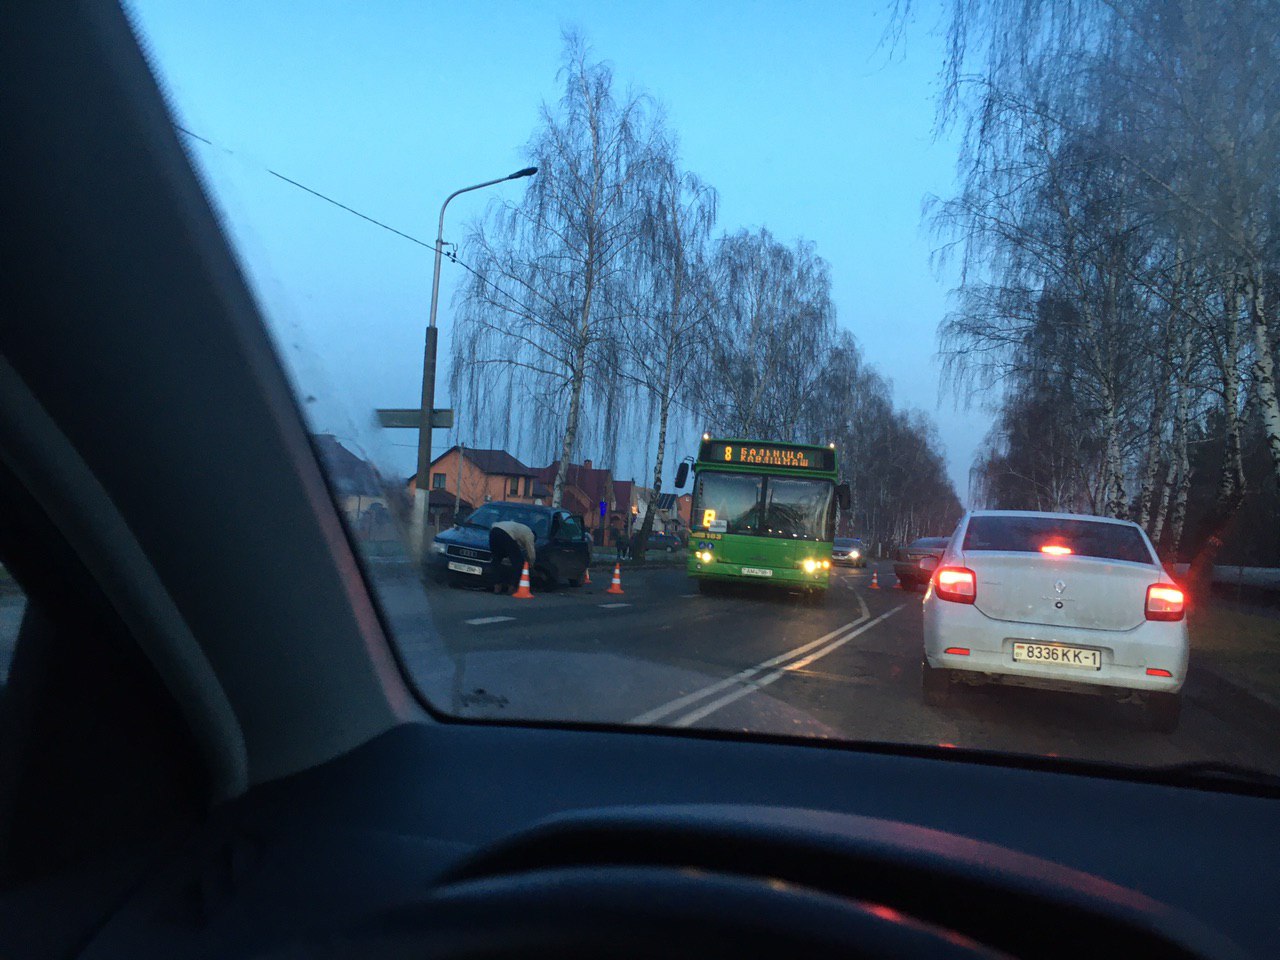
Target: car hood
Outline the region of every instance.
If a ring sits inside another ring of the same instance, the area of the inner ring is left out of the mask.
[[[437,535],[435,541],[454,545],[489,549],[490,531],[486,528],[467,526],[455,526]]]

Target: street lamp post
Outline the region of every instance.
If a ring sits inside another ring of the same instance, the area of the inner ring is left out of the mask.
[[[419,438],[414,502],[413,549],[419,561],[423,560],[426,547],[427,502],[429,497],[429,482],[428,473],[431,461],[431,445],[435,390],[438,330],[436,322],[443,249],[443,228],[445,212],[450,201],[461,194],[508,181],[533,176],[537,171],[537,167],[527,167],[507,176],[469,186],[455,191],[447,196],[440,210],[435,248],[434,267],[428,327],[425,340],[421,404],[419,414]]]

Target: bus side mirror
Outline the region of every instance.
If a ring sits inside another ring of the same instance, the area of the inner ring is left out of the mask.
[[[675,479],[675,486],[678,490],[684,487],[688,479],[689,465],[687,462],[682,462],[678,467]]]
[[[843,510],[849,510],[851,503],[851,492],[848,482],[843,482],[836,486],[836,495],[839,508]]]

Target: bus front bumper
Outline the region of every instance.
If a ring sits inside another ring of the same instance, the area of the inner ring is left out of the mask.
[[[783,587],[826,590],[829,582],[829,568],[820,567],[810,573],[799,567],[782,567],[754,566],[714,560],[708,564],[699,560],[692,554],[686,570],[690,576],[727,582],[773,584]]]

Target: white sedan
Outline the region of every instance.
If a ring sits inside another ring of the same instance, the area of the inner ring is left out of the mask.
[[[998,683],[1134,697],[1144,703],[1151,727],[1171,733],[1178,724],[1189,649],[1184,594],[1164,569],[1143,529],[1133,522],[1082,515],[1016,511],[974,511],[963,518],[934,572],[924,600],[924,655],[921,680],[925,702],[937,706],[946,702],[956,681]]]

